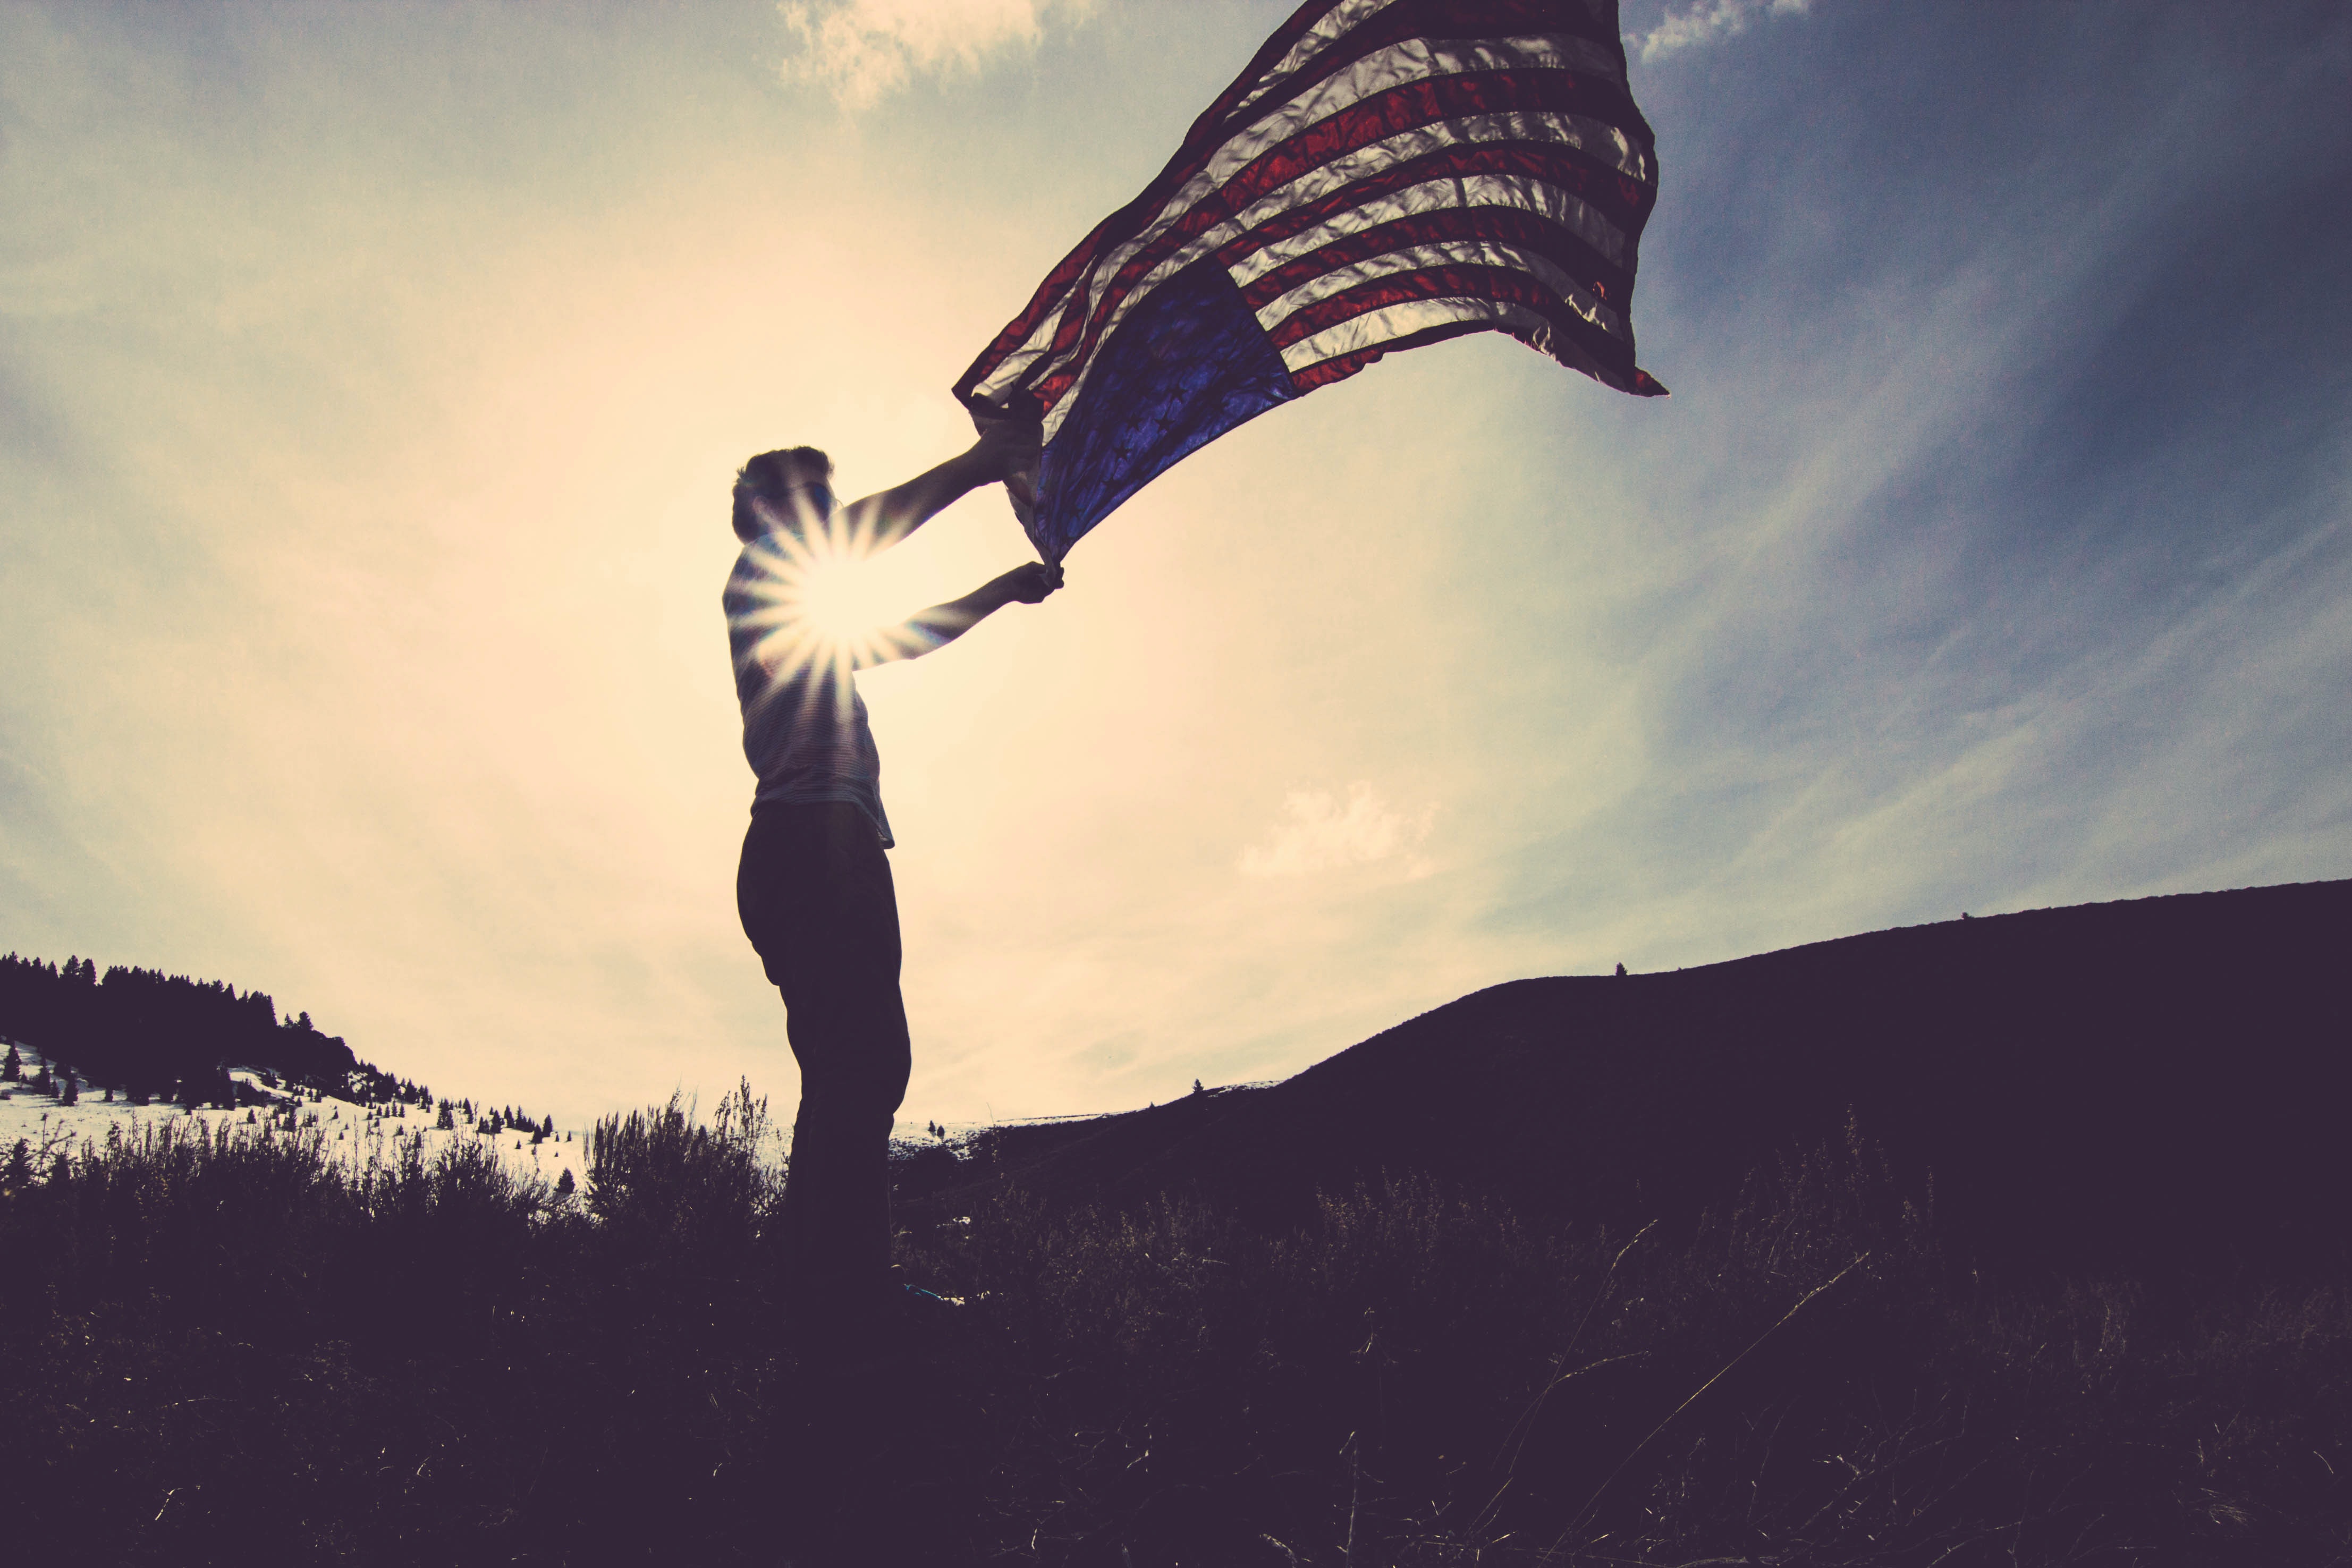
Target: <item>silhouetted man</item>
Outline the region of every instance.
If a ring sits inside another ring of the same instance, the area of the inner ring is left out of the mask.
[[[967,491],[1035,466],[1036,427],[995,425],[971,450],[903,485],[844,507],[835,504],[829,457],[807,446],[761,454],[743,465],[733,491],[733,528],[745,544],[724,594],[747,757],[759,780],[737,879],[740,921],[787,1007],[788,1037],[803,1077],[782,1219],[793,1311],[805,1345],[853,1354],[874,1348],[901,1308],[889,1281],[888,1136],[910,1074],[910,1044],[899,986],[901,947],[877,749],[853,672],[937,650],[1009,602],[1035,603],[1062,584],[1060,569],[1031,561],[957,600],[871,632],[825,625],[819,615],[826,571],[896,544]]]

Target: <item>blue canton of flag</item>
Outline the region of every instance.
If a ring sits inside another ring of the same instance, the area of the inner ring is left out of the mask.
[[[981,423],[1007,415],[1042,420],[1046,445],[1033,486],[1014,486],[1015,504],[1040,553],[1052,561],[1142,485],[1201,445],[1269,408],[1354,373],[1383,354],[1477,330],[1500,330],[1611,386],[1641,396],[1665,392],[1636,362],[1629,312],[1639,237],[1658,189],[1653,133],[1631,98],[1615,0],[1308,0],[1193,125],[1177,153],[1139,197],[1104,221],[1062,261],[953,389]]]

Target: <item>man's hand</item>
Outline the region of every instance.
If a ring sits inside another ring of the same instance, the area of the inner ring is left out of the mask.
[[[1010,602],[1035,604],[1064,585],[1063,567],[1033,560],[998,576],[961,599],[924,610],[898,627],[886,630],[854,654],[853,668],[866,668],[875,664],[919,657],[946,644]]]
[[[1032,561],[1013,569],[996,579],[991,586],[1003,593],[1004,601],[1035,604],[1064,585],[1064,572],[1061,566]]]
[[[977,472],[986,476],[981,482],[1003,482],[1014,514],[1024,528],[1031,528],[1034,517],[1037,477],[1042,460],[1042,424],[1036,421],[976,407],[972,413],[981,435],[966,456]]]
[[[969,455],[987,477],[983,482],[1009,481],[1020,476],[1033,476],[1041,460],[1043,426],[1037,422],[1007,415],[979,421],[980,435]]]

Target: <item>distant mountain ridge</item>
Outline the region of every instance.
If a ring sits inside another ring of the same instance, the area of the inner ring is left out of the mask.
[[[2351,1024],[2347,1022],[2352,882],[2338,881],[2082,905],[1879,931],[1672,973],[1519,980],[1478,992],[1389,1030],[1270,1088],[1194,1096],[1137,1113],[998,1134],[994,1166],[1058,1199],[1193,1190],[1271,1226],[1302,1218],[1320,1190],[1407,1169],[1505,1196],[1528,1214],[1625,1230],[1654,1218],[1686,1226],[1705,1206],[1733,1202],[1745,1174],[1800,1149],[1840,1142],[1849,1112],[1911,1190],[1933,1193],[1938,1225],[1966,1252],[1991,1263],[2179,1269],[2341,1267],[2352,1240]]]

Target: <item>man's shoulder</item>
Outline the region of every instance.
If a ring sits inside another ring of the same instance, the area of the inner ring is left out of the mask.
[[[784,560],[781,547],[765,535],[743,544],[730,568],[722,596],[730,601],[753,591],[758,584],[773,580],[778,575]]]
[[[741,544],[729,577],[731,582],[774,577],[789,570],[795,557],[805,557],[809,548],[802,535],[789,528],[776,528]]]

